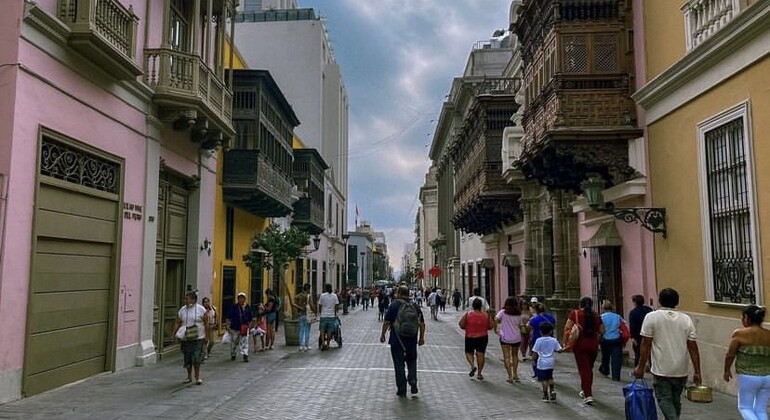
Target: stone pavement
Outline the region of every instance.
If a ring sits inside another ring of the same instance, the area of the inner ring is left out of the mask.
[[[0,418],[49,419],[359,419],[437,418],[446,419],[506,419],[527,418],[550,419],[625,419],[620,384],[596,375],[594,387],[595,405],[585,407],[577,394],[579,383],[572,354],[559,355],[555,374],[558,403],[540,402],[540,386],[530,377],[528,364],[519,366],[522,383],[506,384],[499,345],[495,335],[491,336],[484,381],[470,380],[463,352],[463,339],[457,323],[460,313],[451,310],[440,314],[438,321],[427,320],[427,344],[419,349],[418,369],[419,398],[400,398],[395,397],[395,384],[388,346],[378,342],[381,325],[374,310],[364,311],[357,308],[343,318],[343,348],[322,352],[315,349],[304,354],[281,345],[271,352],[252,354],[250,363],[230,362],[228,350],[217,344],[214,355],[202,368],[203,386],[198,386],[181,383],[186,376],[179,357],[169,358],[153,366],[105,374],[35,396],[0,406]],[[712,404],[694,404],[683,398],[683,419],[739,419],[735,397],[716,393]],[[277,343],[284,343],[281,332]],[[631,370],[624,368],[625,377]]]

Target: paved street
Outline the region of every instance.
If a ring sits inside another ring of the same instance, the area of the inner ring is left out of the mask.
[[[250,363],[231,362],[225,348],[215,347],[216,355],[203,366],[203,386],[182,384],[185,374],[178,357],[163,361],[155,366],[104,375],[26,399],[0,406],[0,418],[51,419],[141,419],[159,418],[180,419],[389,419],[399,418],[466,419],[472,418],[495,419],[534,418],[547,419],[624,419],[620,385],[597,375],[594,394],[597,401],[594,406],[583,406],[577,394],[578,380],[571,354],[561,355],[557,363],[556,377],[558,402],[554,404],[540,402],[540,386],[529,377],[527,368],[520,366],[521,384],[506,384],[498,344],[491,345],[483,382],[469,379],[463,354],[461,331],[455,326],[460,314],[452,310],[440,315],[439,321],[428,320],[427,344],[419,349],[419,398],[397,399],[388,347],[378,341],[380,326],[376,312],[356,309],[343,318],[344,348],[323,352],[299,353],[282,345],[270,352],[254,354]],[[694,404],[683,399],[683,419],[739,419],[734,397],[717,394],[713,404]]]

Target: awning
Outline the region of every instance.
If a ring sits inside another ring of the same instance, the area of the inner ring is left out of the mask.
[[[494,268],[495,266],[494,260],[490,258],[483,258],[481,262],[481,267],[489,269]]]
[[[502,264],[505,266],[514,268],[519,267],[521,267],[521,263],[518,255],[511,253],[507,253],[503,255]]]
[[[623,245],[622,238],[618,232],[614,220],[601,224],[594,235],[588,240],[582,242],[582,247],[585,248],[612,247],[618,247]]]

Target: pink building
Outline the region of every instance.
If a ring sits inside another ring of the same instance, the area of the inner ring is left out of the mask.
[[[186,290],[199,290],[201,296],[210,295],[212,279],[210,241],[213,236],[213,211],[216,162],[209,150],[232,137],[231,94],[224,81],[224,23],[235,7],[226,0],[25,0],[5,3],[0,19],[0,235],[0,318],[8,320],[5,335],[14,338],[0,341],[0,403],[37,393],[95,374],[148,364],[170,351],[172,326]]]

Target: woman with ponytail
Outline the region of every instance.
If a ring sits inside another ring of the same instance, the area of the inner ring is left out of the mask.
[[[600,317],[597,312],[593,310],[593,300],[589,297],[585,296],[580,299],[579,309],[571,311],[566,322],[565,331],[571,331],[573,326],[577,324],[579,331],[579,335],[572,348],[576,362],[581,382],[581,388],[580,395],[583,399],[584,404],[593,404],[592,390],[593,378],[593,367],[598,355],[599,342],[599,338],[604,332],[604,328]]]
[[[743,310],[741,320],[743,327],[737,329],[733,332],[727,353],[725,357],[724,374],[724,380],[728,381],[732,378],[731,367],[735,360],[735,368],[738,378],[738,409],[743,419],[768,419],[767,406],[770,396],[770,331],[762,327],[766,308],[750,305]]]

